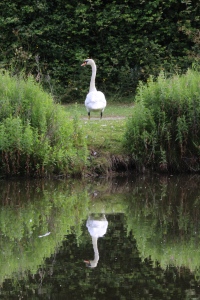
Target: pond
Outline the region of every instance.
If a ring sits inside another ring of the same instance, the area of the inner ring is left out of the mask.
[[[136,299],[200,299],[200,175],[170,176],[142,175],[134,177],[124,177],[78,180],[63,180],[1,181],[0,192],[0,299]]]

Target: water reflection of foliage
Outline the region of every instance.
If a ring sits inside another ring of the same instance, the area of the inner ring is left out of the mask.
[[[96,182],[91,182],[91,186],[83,187],[82,182],[74,182],[68,186],[64,182],[59,187],[51,182],[50,191],[46,185],[40,190],[40,184],[31,189],[30,195],[39,193],[47,195],[46,202],[50,199],[55,199],[54,194],[55,190],[59,194],[65,193],[67,203],[71,198],[74,205],[69,203],[73,208],[75,218],[77,222],[82,219],[85,230],[74,229],[75,234],[81,234],[80,247],[77,247],[77,241],[74,234],[67,235],[66,240],[61,243],[66,227],[54,231],[56,241],[51,240],[53,252],[53,256],[47,255],[46,263],[40,267],[34,275],[27,276],[26,281],[19,281],[16,275],[14,283],[8,280],[3,285],[2,296],[12,289],[9,284],[13,283],[12,290],[16,295],[20,295],[28,299],[34,294],[33,298],[38,297],[44,299],[55,297],[62,299],[69,298],[78,299],[95,297],[97,299],[104,299],[116,298],[132,299],[134,294],[134,299],[173,299],[185,299],[186,289],[190,292],[191,282],[195,276],[190,274],[189,270],[184,268],[168,268],[165,272],[156,262],[153,269],[151,259],[140,260],[142,246],[144,240],[144,257],[150,256],[156,246],[153,242],[153,238],[160,237],[158,227],[159,222],[163,223],[164,213],[170,198],[171,204],[171,214],[173,214],[173,209],[180,201],[173,200],[172,191],[168,191],[168,187],[174,189],[177,184],[185,186],[185,182],[172,179],[153,179],[144,178],[125,180],[122,185],[116,179],[109,187],[103,180],[104,186]],[[98,212],[102,203],[108,214],[107,218],[109,222],[108,231],[104,238],[99,241],[100,262],[95,270],[83,267],[83,259],[88,257],[89,251],[92,256],[91,239],[85,226],[86,221],[85,210]],[[170,231],[174,231],[172,237],[179,237],[179,229],[174,221],[176,214],[170,220],[170,225],[165,227],[167,237],[170,237]],[[58,201],[58,206],[54,205],[55,217],[53,224],[60,226],[56,213],[62,206],[65,211],[65,204],[60,205],[62,199]],[[162,194],[164,210],[160,211],[162,205],[156,206]],[[108,215],[116,206],[121,213]],[[127,234],[127,223],[136,240],[131,235]],[[88,196],[83,195],[85,188],[92,200],[88,202]],[[34,238],[41,241],[36,235],[41,233],[39,229]],[[109,205],[106,206],[106,200],[112,204],[113,208]],[[45,252],[45,245],[41,247],[41,252]],[[27,269],[31,267],[30,260],[27,264]],[[39,260],[34,257],[36,266]],[[70,213],[66,213],[64,217],[68,218]],[[21,270],[19,264],[15,271]],[[182,276],[183,272],[187,273],[187,277]],[[195,186],[193,182],[193,186],[189,185],[195,191]],[[38,204],[34,208],[38,209],[41,199]],[[20,202],[20,207],[27,206]],[[65,212],[60,212],[61,219]],[[31,195],[29,202],[34,201]],[[168,210],[165,217],[170,216]],[[131,188],[133,191],[129,199]],[[97,191],[97,196],[92,195]],[[81,193],[79,200],[72,200],[78,198]],[[54,213],[50,213],[51,219]],[[60,223],[68,221],[64,219]],[[49,235],[46,240],[53,236]],[[144,236],[139,239],[140,234]],[[139,227],[141,223],[141,233]],[[51,247],[47,242],[47,247]],[[154,257],[158,257],[156,252]],[[156,209],[155,215],[153,208]],[[182,235],[185,236],[185,230]],[[109,192],[113,193],[112,197]]]
[[[85,214],[88,206],[88,198],[85,190],[75,189],[73,184],[71,185],[66,183],[34,181],[25,183],[15,182],[6,183],[2,182],[1,189],[0,232],[1,234],[0,239],[1,243],[0,260],[1,265],[0,274],[0,283],[2,283],[6,277],[10,277],[13,273],[17,273],[17,276],[25,276],[26,270],[30,270],[32,273],[36,273],[38,266],[42,264],[45,258],[50,256],[60,245],[66,234],[74,232],[78,238],[81,234],[81,229],[80,225],[82,220],[86,218]],[[48,232],[52,232],[48,236],[41,238],[37,237]]]
[[[172,177],[158,177],[157,180],[143,177],[135,181],[135,188],[132,193],[129,208],[126,213],[127,217],[128,231],[131,231],[136,239],[139,252],[143,259],[150,256],[154,262],[158,261],[163,269],[170,265],[174,265],[179,267],[184,266],[197,271],[200,266],[200,194],[199,186],[200,182],[200,176],[190,177],[186,176]]]

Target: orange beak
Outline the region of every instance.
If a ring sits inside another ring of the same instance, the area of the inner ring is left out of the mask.
[[[84,262],[89,264],[90,262],[91,261],[85,260],[84,261]]]
[[[82,65],[81,63],[81,66],[85,66],[86,64],[86,63],[85,61]]]

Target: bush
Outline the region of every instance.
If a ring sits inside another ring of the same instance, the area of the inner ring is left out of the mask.
[[[161,171],[176,171],[180,172],[189,171],[200,171],[200,84],[200,72],[189,69],[185,75],[177,75],[167,79],[165,75],[162,71],[155,82],[151,76],[146,86],[141,83],[138,88],[135,105],[132,117],[127,121],[126,132],[124,139],[124,145],[128,152],[131,154],[137,168],[149,167]]]
[[[0,72],[0,150],[1,154],[0,167],[0,171],[1,175],[18,175],[41,176],[54,173],[60,174],[79,173],[83,171],[86,161],[87,153],[87,149],[77,118],[72,121],[59,104],[55,104],[51,96],[42,90],[39,84],[36,84],[32,77],[28,77],[25,81],[22,76],[10,76],[8,72]]]
[[[58,98],[67,103],[83,102],[89,87],[91,72],[90,68],[81,69],[80,65],[85,58],[89,57],[95,59],[98,68],[96,80],[97,88],[105,93],[107,99],[115,101],[119,99],[133,96],[139,80],[146,81],[150,74],[157,76],[162,68],[171,73],[175,70],[180,70],[184,73],[193,62],[199,61],[199,45],[200,11],[199,0],[183,0],[157,1],[131,0],[121,1],[111,0],[107,1],[99,0],[68,1],[64,0],[38,1],[7,0],[0,2],[1,19],[0,24],[1,28],[0,37],[0,66],[8,69],[13,68],[16,73],[23,70],[28,74],[32,73],[40,80],[45,88],[50,88]]]

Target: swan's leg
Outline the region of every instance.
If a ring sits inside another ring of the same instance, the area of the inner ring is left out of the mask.
[[[88,119],[90,119],[90,112],[88,112]]]
[[[102,118],[103,112],[100,113],[100,118]]]

